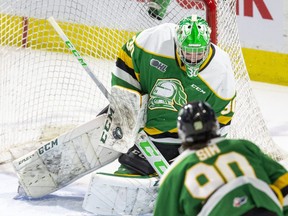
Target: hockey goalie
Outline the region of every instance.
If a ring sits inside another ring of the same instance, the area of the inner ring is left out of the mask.
[[[29,197],[40,197],[59,189],[81,177],[117,159],[121,166],[113,173],[95,173],[92,178],[83,203],[83,208],[95,214],[104,215],[122,214],[129,215],[152,213],[157,192],[159,176],[161,176],[169,164],[179,155],[180,139],[178,138],[176,121],[179,109],[189,101],[200,100],[207,101],[214,109],[221,127],[221,132],[224,136],[234,115],[235,82],[230,60],[228,54],[210,41],[210,29],[206,21],[195,15],[183,19],[177,24],[168,23],[147,29],[135,35],[120,49],[116,63],[116,69],[112,75],[112,84],[110,102],[108,109],[100,114],[93,120],[55,139],[33,152],[14,161],[14,166],[19,178],[22,190]]]

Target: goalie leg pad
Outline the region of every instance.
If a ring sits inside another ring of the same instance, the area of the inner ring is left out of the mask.
[[[86,210],[93,213],[97,215],[136,215],[152,213],[154,208],[155,203],[158,191],[158,183],[159,179],[155,177],[148,178],[140,177],[126,177],[116,176],[112,174],[96,173],[91,179],[89,187],[84,199],[82,207]]]
[[[78,127],[62,135],[32,152],[12,162],[19,179],[21,185],[27,196],[34,198],[41,197],[57,190],[73,182],[83,176],[113,161],[120,156],[120,153],[111,149],[100,142],[100,137],[107,114],[99,115],[93,120]]]

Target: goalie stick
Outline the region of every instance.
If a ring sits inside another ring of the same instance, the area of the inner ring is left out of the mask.
[[[65,34],[61,28],[58,24],[53,17],[51,17],[47,19],[50,24],[52,25],[55,30],[59,35],[76,58],[77,58],[78,61],[82,66],[87,73],[104,95],[107,99],[108,99],[110,95],[106,88],[105,87],[93,73],[89,66],[88,65],[78,52],[75,47]]]
[[[140,142],[135,143],[147,160],[155,170],[159,176],[162,176],[164,172],[169,166],[169,164],[164,157],[150,139],[144,131],[143,131],[138,135],[140,135],[139,139]],[[82,66],[88,74],[107,99],[111,98],[109,93],[105,87],[98,79],[93,73],[89,66],[88,65],[76,49],[72,42],[69,39],[58,24],[53,17],[51,17],[47,19],[52,26],[62,39],[75,57],[76,57],[78,61]]]

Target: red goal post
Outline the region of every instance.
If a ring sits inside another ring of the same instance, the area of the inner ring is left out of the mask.
[[[2,0],[0,6],[0,108],[0,162],[12,160],[20,156],[35,147],[78,125],[93,119],[99,110],[106,106],[108,102],[69,52],[65,45],[46,20],[49,17],[53,16],[80,53],[90,65],[92,70],[109,91],[111,74],[114,69],[115,59],[119,48],[135,33],[147,28],[166,22],[178,22],[181,18],[196,13],[207,20],[212,29],[211,40],[227,52],[231,58],[236,80],[237,98],[234,117],[229,137],[249,139],[261,147],[265,152],[278,161],[286,159],[288,154],[282,152],[271,138],[252,91],[249,77],[242,54],[237,25],[236,14],[236,0],[170,0],[165,15],[162,20],[157,20],[150,17],[148,13],[148,0],[102,0],[88,1],[76,0],[72,1],[60,0],[55,1],[43,0],[17,0],[13,1]]]

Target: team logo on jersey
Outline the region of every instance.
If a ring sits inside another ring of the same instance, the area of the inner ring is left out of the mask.
[[[167,65],[163,63],[158,60],[154,59],[152,59],[151,58],[150,63],[151,66],[156,68],[162,72],[166,72],[167,66]]]
[[[155,109],[166,109],[174,111],[178,111],[177,110],[174,105],[175,104],[176,104],[182,107],[183,105],[187,103],[187,96],[185,92],[181,82],[179,80],[175,79],[158,79],[155,84],[150,94],[150,98],[148,102],[148,108],[152,110]]]
[[[247,196],[242,196],[244,197],[235,197],[233,201],[233,207],[238,207],[236,208],[240,207],[247,202],[247,198],[248,200]]]

